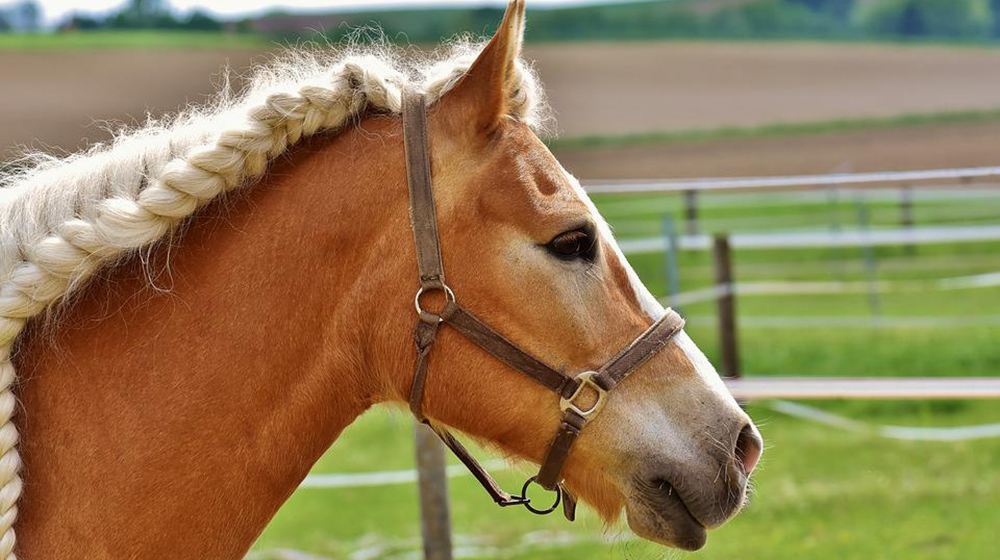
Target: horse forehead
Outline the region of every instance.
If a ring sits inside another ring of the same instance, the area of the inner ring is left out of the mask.
[[[507,144],[503,149],[506,153],[495,164],[506,170],[505,179],[520,184],[523,188],[519,189],[524,199],[531,203],[536,210],[544,214],[552,214],[562,217],[568,214],[589,215],[590,210],[574,188],[567,174],[557,160],[533,133],[525,127],[519,126],[509,136]]]

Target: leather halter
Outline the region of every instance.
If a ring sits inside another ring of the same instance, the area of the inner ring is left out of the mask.
[[[608,392],[665,346],[684,327],[684,320],[670,309],[616,356],[596,371],[585,371],[574,377],[550,367],[510,342],[457,303],[454,294],[445,281],[432,188],[429,142],[426,120],[426,100],[424,95],[407,89],[403,91],[402,116],[411,219],[420,277],[420,286],[415,298],[415,306],[419,316],[414,333],[417,357],[410,397],[410,410],[422,422],[430,427],[473,474],[499,506],[522,505],[534,513],[546,514],[555,510],[562,500],[564,513],[571,522],[575,517],[576,498],[565,489],[561,473],[574,442],[585,425],[600,413],[606,401]],[[422,403],[427,374],[427,360],[439,329],[444,322],[506,365],[530,378],[557,395],[563,417],[538,474],[525,481],[520,496],[505,492],[463,445],[444,428],[434,423],[422,413]],[[534,507],[526,494],[532,482],[556,493],[555,503],[544,509]],[[438,315],[421,308],[421,296],[432,291],[444,292],[447,302]]]

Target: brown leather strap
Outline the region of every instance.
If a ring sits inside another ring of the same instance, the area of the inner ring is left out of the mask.
[[[520,372],[561,396],[570,396],[579,384],[575,379],[550,367],[519,348],[502,336],[455,302],[450,302],[441,315],[442,319],[461,333],[471,341],[516,371]]]
[[[606,390],[610,390],[651,358],[669,342],[684,326],[685,322],[683,318],[671,309],[667,309],[664,315],[655,322],[643,333],[617,355],[600,368],[598,375],[593,378],[595,382]]]
[[[561,486],[563,510],[564,515],[569,522],[575,521],[575,517],[577,502],[577,498],[564,487]]]
[[[422,410],[423,398],[426,382],[428,358],[440,326],[440,321],[430,322],[418,319],[414,332],[414,340],[417,352],[417,358],[414,370],[414,376],[411,386],[409,401],[411,411],[417,419],[424,421],[425,417]]]
[[[537,484],[548,490],[555,490],[561,481],[561,472],[576,439],[586,423],[586,419],[572,410],[567,410],[564,414],[555,437],[550,446],[536,479]]]
[[[496,503],[501,506],[519,505],[529,501],[521,496],[515,496],[501,489],[496,481],[455,437],[448,431],[427,420],[423,422],[429,426],[452,452],[468,469]]]
[[[427,288],[442,288],[445,284],[444,270],[440,251],[438,229],[432,189],[430,154],[428,131],[426,124],[426,98],[422,94],[405,87],[402,97],[403,128],[407,175],[410,201],[410,214],[416,249],[421,286]]]
[[[452,304],[453,296],[446,285],[439,243],[439,237],[433,196],[428,133],[426,123],[426,101],[424,95],[405,88],[403,94],[403,131],[410,205],[410,214],[422,289],[444,289]],[[504,492],[484,468],[452,434],[429,421],[423,413],[422,406],[428,370],[428,359],[441,323],[441,318],[421,310],[418,291],[417,304],[420,317],[413,332],[417,355],[409,398],[410,408],[415,417],[432,428],[441,440],[470,471],[496,503],[502,506],[525,504],[527,499]]]

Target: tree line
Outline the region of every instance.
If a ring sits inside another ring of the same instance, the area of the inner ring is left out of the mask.
[[[530,10],[528,40],[614,40],[680,38],[724,38],[937,39],[979,41],[1000,39],[1000,0],[664,0],[654,1]],[[62,29],[156,29],[249,32],[284,38],[308,38],[319,29],[326,38],[335,41],[347,36],[358,39],[357,28],[377,26],[381,31],[377,37],[399,42],[434,43],[462,32],[490,33],[503,12],[501,7],[439,9],[413,9],[312,15],[276,13],[224,23],[197,9],[183,16],[175,14],[166,0],[126,0],[120,9],[105,16],[74,14],[58,27]],[[0,9],[0,29],[28,30],[37,26],[39,10],[32,0],[25,0],[6,12]]]
[[[224,24],[203,10],[195,10],[183,16],[176,15],[165,0],[128,0],[122,7],[106,16],[89,15],[78,13],[73,14],[58,26],[62,29],[89,30],[106,29],[131,30],[145,29],[178,30],[221,31]]]
[[[530,10],[527,40],[555,40],[697,38],[731,38],[942,39],[980,41],[1000,38],[1000,0],[761,0],[720,2],[716,0],[663,0],[656,2],[641,2]],[[359,27],[377,25],[388,40],[432,43],[465,31],[488,34],[503,11],[499,8],[455,9],[372,11],[318,17],[310,29],[322,29],[325,36],[335,40],[353,33]],[[263,17],[239,21],[239,28],[273,35],[300,36],[311,34],[292,24],[301,24],[299,15],[274,13]],[[287,18],[290,27],[281,27],[281,17]]]

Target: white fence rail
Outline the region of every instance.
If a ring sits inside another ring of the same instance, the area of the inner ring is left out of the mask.
[[[766,233],[737,233],[730,235],[731,246],[736,249],[812,248],[835,247],[865,247],[889,245],[910,245],[967,242],[1000,241],[1000,225],[981,226],[932,226],[860,231],[813,231]],[[646,238],[620,240],[619,244],[625,255],[662,252],[668,249],[669,240],[665,237],[650,237]],[[708,235],[678,235],[678,250],[706,250],[712,247],[712,237]]]
[[[726,384],[735,397],[746,399],[776,398],[819,399],[853,398],[868,399],[959,399],[1000,398],[1000,378],[991,377],[891,378],[872,378],[850,377],[841,378],[819,377],[751,377],[736,379],[726,379]]]
[[[593,194],[662,193],[780,189],[802,189],[847,186],[915,186],[919,184],[947,182],[951,183],[990,179],[1000,180],[1000,167],[976,167],[969,168],[882,172],[766,177],[720,178],[681,180],[656,180],[589,182],[584,184],[585,189]]]

